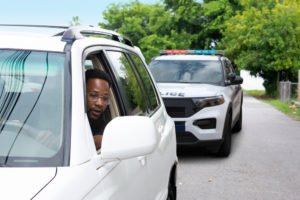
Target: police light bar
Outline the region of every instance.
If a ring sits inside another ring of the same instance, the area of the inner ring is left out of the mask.
[[[224,55],[224,51],[222,50],[182,50],[174,49],[172,50],[162,50],[160,51],[160,55],[173,55],[177,54],[186,55]]]

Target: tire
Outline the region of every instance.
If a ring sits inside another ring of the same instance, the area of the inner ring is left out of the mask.
[[[168,189],[168,193],[167,200],[176,200],[176,196],[177,190],[175,186],[171,184],[169,184]]]
[[[230,155],[231,149],[231,112],[229,112],[226,117],[223,130],[223,141],[217,153],[217,156],[220,157],[228,157]]]
[[[243,116],[242,111],[242,107],[241,105],[240,111],[239,118],[235,125],[234,126],[232,130],[232,132],[237,133],[241,131],[242,127],[242,114]]]
[[[170,178],[168,188],[168,193],[167,200],[176,200],[177,196],[176,178],[176,168],[173,168],[171,173],[170,174]]]

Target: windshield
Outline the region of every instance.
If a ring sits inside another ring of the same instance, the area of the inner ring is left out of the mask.
[[[149,65],[150,70],[154,77],[157,83],[158,82],[181,83],[205,83],[218,85],[222,85],[224,81],[223,80],[222,66],[220,61],[213,61],[191,60],[153,60]]]
[[[27,51],[23,50],[0,50],[0,166],[55,166],[62,163],[62,154],[60,150],[62,145],[63,131],[63,120],[64,84],[63,80],[64,74],[64,66],[65,58],[64,54],[56,53]]]

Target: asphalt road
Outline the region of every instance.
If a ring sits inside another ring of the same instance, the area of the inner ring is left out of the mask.
[[[224,159],[215,157],[208,153],[203,152],[198,149],[179,149],[178,153],[179,159],[179,165],[177,177],[178,193],[178,200],[283,200],[296,200],[300,199],[300,121],[295,121],[269,105],[259,101],[252,97],[244,96],[243,114],[243,128],[241,132],[233,135],[232,152],[229,158]]]

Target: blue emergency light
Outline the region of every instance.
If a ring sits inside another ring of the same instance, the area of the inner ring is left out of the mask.
[[[222,50],[183,50],[177,49],[173,49],[171,50],[162,50],[160,51],[160,55],[224,55],[224,51]]]

